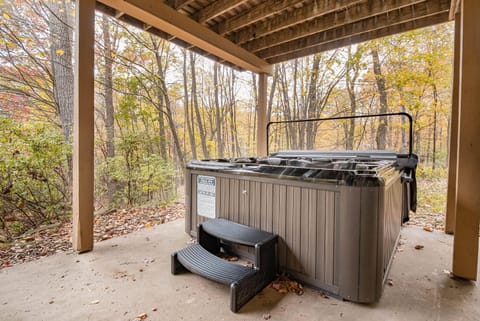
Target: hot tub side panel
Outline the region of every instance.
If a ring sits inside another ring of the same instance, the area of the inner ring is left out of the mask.
[[[379,230],[378,219],[381,214],[378,209],[379,201],[380,188],[376,187],[357,187],[343,186],[341,192],[339,222],[337,230],[338,234],[337,257],[337,271],[339,276],[340,296],[348,300],[358,302],[375,302],[379,288],[378,277],[379,270],[377,266],[379,254],[377,247]]]
[[[191,201],[190,209],[185,216],[186,230],[191,236],[196,236],[196,226],[206,218],[197,215],[196,188],[196,175],[216,176],[216,200],[217,216],[270,232],[280,235],[278,249],[280,270],[288,273],[294,277],[308,284],[324,289],[338,295],[338,286],[336,282],[340,279],[335,271],[336,242],[340,196],[338,186],[330,184],[323,185],[251,176],[247,176],[195,170],[187,170],[187,180],[192,182],[189,186],[187,192]]]
[[[390,180],[381,195],[380,203],[380,207],[384,213],[381,223],[383,227],[379,245],[382,255],[382,262],[380,263],[382,268],[382,282],[385,282],[388,275],[388,273],[396,248],[400,233],[402,221],[403,209],[403,197],[402,193],[403,189],[400,176],[398,176]]]
[[[275,233],[279,235],[279,260],[280,270],[288,273],[303,282],[356,302],[373,302],[378,300],[382,291],[385,278],[400,229],[401,211],[401,190],[400,176],[390,179],[385,187],[342,186],[331,184],[319,184],[234,174],[229,174],[210,171],[187,170],[187,198],[191,201],[185,220],[187,233],[196,237],[196,226],[206,218],[197,215],[196,185],[197,175],[215,176],[216,180],[216,215],[220,217]]]

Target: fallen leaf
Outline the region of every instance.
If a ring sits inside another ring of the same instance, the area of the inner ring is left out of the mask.
[[[282,284],[275,282],[273,283],[272,284],[272,288],[273,288],[278,291],[279,289],[280,291],[281,285]]]
[[[136,318],[143,320],[147,318],[147,314],[146,313],[142,313],[142,314],[137,315]]]
[[[89,303],[93,305],[100,303],[99,302],[101,301],[99,300],[94,300]]]
[[[415,248],[416,250],[420,250],[424,248],[424,245],[416,245]]]
[[[4,18],[8,20],[10,19],[10,16],[5,12],[4,11],[3,16]]]
[[[388,279],[387,281],[387,285],[392,286],[393,286],[393,280],[392,279]]]
[[[151,228],[152,227],[152,223],[151,222],[147,222],[144,227],[145,228]]]
[[[151,311],[156,312],[158,309],[159,308],[155,307],[151,309],[153,310]]]
[[[2,268],[8,267],[11,267],[13,265],[9,264],[11,263],[7,261],[7,262],[2,263],[1,267],[2,265]]]
[[[57,49],[56,51],[57,55],[62,56],[64,54],[64,50],[62,49]]]
[[[278,292],[282,294],[284,294],[288,293],[288,289],[287,288],[283,288],[283,287],[279,289]]]
[[[423,227],[423,231],[424,230],[428,232],[433,232],[433,229],[430,227]]]

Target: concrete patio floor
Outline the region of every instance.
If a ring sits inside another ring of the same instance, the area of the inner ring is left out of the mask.
[[[308,288],[302,297],[290,293],[283,296],[270,288],[266,288],[236,314],[230,312],[228,288],[189,273],[175,276],[170,274],[170,253],[184,246],[190,239],[184,232],[184,220],[169,223],[96,244],[94,251],[80,255],[73,253],[62,253],[36,261],[0,270],[0,320],[36,320],[134,320],[138,314],[147,313],[147,320],[265,320],[336,320],[480,320],[480,290],[474,282],[452,280],[447,273],[451,268],[452,246],[452,237],[440,232],[430,233],[414,227],[403,227],[400,250],[396,254],[390,274],[393,285],[386,285],[384,293],[379,303],[371,305],[358,304],[322,297],[320,292]],[[423,245],[424,249],[416,250],[414,245]]]

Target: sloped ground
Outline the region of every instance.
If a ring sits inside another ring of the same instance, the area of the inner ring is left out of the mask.
[[[13,265],[38,259],[42,257],[65,251],[71,250],[71,233],[72,227],[71,222],[67,221],[45,226],[25,234],[11,242],[7,243],[0,238],[0,269],[13,266]],[[181,200],[166,206],[148,206],[137,208],[113,210],[96,215],[94,224],[95,241],[99,242],[146,228],[172,221],[184,217],[184,202]],[[427,231],[439,230],[444,231],[447,180],[445,170],[438,170],[434,172],[422,173],[423,177],[418,179],[418,207],[416,213],[412,213],[410,222],[406,225],[420,226]]]
[[[444,231],[445,225],[446,198],[447,188],[447,171],[441,169],[424,175],[417,179],[418,189],[417,195],[418,201],[417,211],[410,216],[411,220],[408,224],[432,230]]]
[[[70,250],[72,249],[71,238],[72,225],[70,220],[65,222],[57,222],[53,224],[42,226],[19,237],[9,243],[0,241],[0,269],[13,266],[13,265],[38,259],[42,257]],[[184,201],[179,201],[166,206],[148,206],[136,208],[112,210],[97,214],[94,219],[94,237],[96,242],[100,242],[115,237],[123,235],[142,229],[147,229],[157,225],[172,221],[183,217],[184,213]]]
[[[229,311],[229,288],[188,273],[175,276],[170,274],[170,253],[188,244],[190,239],[184,232],[184,219],[177,220],[97,243],[94,251],[80,255],[69,251],[5,269],[0,270],[0,315],[2,320],[16,321],[41,320],[134,320],[143,317],[148,320],[369,320],[480,320],[480,290],[474,283],[452,279],[447,271],[451,268],[452,246],[452,237],[440,232],[428,232],[416,227],[405,227],[402,231],[401,244],[392,265],[389,282],[379,303],[370,306],[340,301],[306,287],[302,296],[291,293],[281,294],[271,288],[266,288],[235,315]],[[421,250],[414,249],[418,245],[424,246]]]

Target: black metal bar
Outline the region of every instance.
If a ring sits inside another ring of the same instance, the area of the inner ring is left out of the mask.
[[[317,121],[336,120],[352,119],[361,118],[369,118],[387,116],[404,116],[408,118],[409,122],[409,156],[413,155],[412,154],[413,148],[413,120],[411,115],[405,112],[399,112],[395,113],[384,113],[378,114],[358,115],[344,116],[321,118],[314,118],[294,120],[276,121],[272,121],[268,122],[266,128],[267,140],[266,144],[267,150],[267,155],[269,155],[269,129],[272,124],[286,124],[290,123],[311,122]]]

